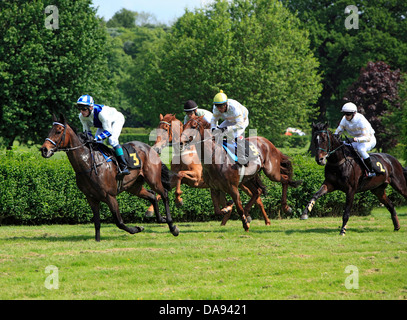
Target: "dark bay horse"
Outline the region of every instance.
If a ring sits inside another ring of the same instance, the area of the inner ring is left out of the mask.
[[[389,154],[381,153],[374,153],[370,154],[373,163],[377,165],[380,169],[375,177],[369,178],[365,176],[365,170],[359,158],[351,148],[345,144],[336,136],[328,130],[328,124],[319,124],[313,124],[313,138],[316,149],[316,162],[320,165],[325,165],[325,179],[320,189],[315,193],[303,212],[301,219],[307,219],[309,213],[312,209],[317,199],[326,194],[336,190],[340,190],[346,194],[346,203],[343,215],[343,223],[341,228],[340,235],[345,235],[346,231],[346,227],[354,199],[355,194],[369,190],[376,195],[380,202],[385,205],[390,212],[395,231],[399,230],[400,226],[394,206],[386,194],[385,190],[388,184],[389,184],[397,191],[407,199],[407,169],[403,168],[399,161]]]
[[[76,174],[76,182],[79,189],[84,193],[93,213],[94,219],[96,241],[100,241],[100,216],[99,212],[100,202],[106,203],[113,215],[117,226],[122,229],[132,234],[142,231],[143,227],[127,227],[123,222],[116,197],[121,192],[126,191],[149,201],[153,205],[158,223],[166,222],[171,232],[176,237],[179,233],[178,228],[173,224],[169,208],[168,196],[170,172],[161,161],[158,154],[149,146],[141,142],[135,141],[128,143],[137,151],[141,164],[141,169],[130,169],[130,175],[125,176],[119,185],[116,179],[117,169],[116,161],[108,162],[100,152],[93,149],[95,143],[83,141],[66,122],[62,115],[58,121],[54,114],[52,128],[46,140],[40,149],[43,157],[48,158],[58,151],[66,151],[69,160]],[[166,214],[165,221],[159,213],[157,200],[154,194],[143,187],[145,181],[153,191],[160,195],[164,202]]]
[[[211,189],[211,196],[215,207],[219,205],[219,200],[227,193],[232,197],[242,221],[244,229],[248,231],[250,226],[247,220],[249,210],[255,202],[261,203],[262,211],[265,221],[270,223],[259,196],[265,190],[258,175],[261,169],[271,181],[281,182],[283,186],[282,206],[287,208],[286,196],[288,186],[297,187],[301,182],[292,180],[293,171],[289,158],[284,155],[269,141],[262,137],[249,137],[248,140],[254,143],[260,154],[259,158],[249,162],[247,167],[240,167],[227,155],[222,146],[212,140],[212,136],[209,132],[210,124],[205,121],[203,117],[192,116],[190,120],[184,126],[184,131],[181,136],[181,148],[196,143],[201,147],[200,158],[203,168],[203,176],[205,181]],[[239,187],[252,197],[244,209],[240,199]],[[229,212],[227,219],[231,216]],[[205,138],[208,134],[210,138]]]

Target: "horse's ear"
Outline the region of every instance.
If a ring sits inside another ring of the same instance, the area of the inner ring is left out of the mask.
[[[53,112],[52,117],[53,122],[57,122],[57,118],[55,114]]]
[[[61,113],[60,114],[60,121],[59,122],[65,125],[66,124],[66,120],[65,116]]]
[[[160,114],[160,121],[164,120],[163,119],[163,115],[161,114]]]
[[[329,127],[329,123],[325,123],[323,128],[325,129],[323,130],[327,130]]]

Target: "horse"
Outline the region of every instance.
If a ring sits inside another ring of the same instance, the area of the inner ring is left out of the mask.
[[[192,146],[187,150],[180,152],[179,147],[179,138],[183,130],[183,125],[181,121],[176,118],[175,114],[168,114],[164,116],[160,113],[160,121],[157,130],[157,137],[153,149],[156,150],[159,155],[163,149],[167,144],[172,143],[173,147],[171,166],[171,171],[175,172],[178,174],[173,176],[170,182],[172,187],[176,187],[175,194],[175,202],[178,207],[183,206],[183,200],[181,197],[182,192],[181,187],[181,183],[187,184],[189,186],[195,188],[209,188],[202,178],[202,167],[195,146]]]
[[[144,227],[129,227],[125,225],[119,211],[119,207],[116,197],[121,192],[126,191],[150,202],[154,208],[158,223],[167,223],[172,234],[178,236],[179,230],[172,220],[169,207],[168,193],[170,189],[169,180],[172,174],[161,161],[158,154],[148,145],[134,140],[122,146],[128,145],[136,150],[141,166],[137,169],[130,169],[130,173],[121,180],[116,180],[117,170],[117,161],[108,161],[100,151],[94,150],[103,145],[87,141],[83,141],[69,125],[62,114],[59,120],[53,114],[53,124],[48,136],[40,149],[43,158],[49,158],[59,151],[65,151],[76,174],[76,183],[79,189],[84,193],[93,213],[93,218],[95,229],[95,240],[100,242],[100,202],[106,203],[114,217],[117,227],[133,234],[143,231]],[[142,186],[145,181],[155,192],[160,195],[164,202],[166,215],[165,219],[160,215],[157,200],[153,192],[147,190]],[[114,158],[113,154],[110,158]]]
[[[346,202],[342,220],[343,220],[340,235],[344,236],[347,228],[347,224],[353,203],[355,194],[364,191],[370,190],[388,210],[390,212],[395,231],[399,230],[400,226],[397,214],[392,203],[386,194],[385,189],[389,184],[397,191],[407,199],[407,169],[402,167],[399,161],[391,155],[383,153],[370,153],[371,160],[379,167],[376,177],[369,178],[365,176],[365,168],[361,160],[354,150],[352,146],[342,142],[339,136],[334,135],[328,128],[328,124],[313,123],[312,127],[313,131],[313,140],[317,151],[315,158],[316,162],[320,165],[325,165],[325,179],[321,187],[313,196],[303,212],[301,219],[307,219],[309,214],[318,198],[326,194],[336,190],[340,190],[346,194]]]
[[[250,137],[246,139],[258,147],[259,157],[253,161],[249,161],[247,165],[239,167],[239,165],[232,161],[221,145],[212,140],[213,136],[209,133],[209,138],[204,138],[205,130],[208,132],[210,128],[210,124],[206,122],[203,117],[192,116],[190,120],[184,125],[184,130],[181,136],[180,144],[182,149],[195,143],[199,144],[201,151],[200,156],[203,169],[204,180],[211,189],[211,195],[215,209],[218,207],[219,199],[227,193],[231,196],[236,206],[236,208],[242,220],[243,227],[247,232],[250,227],[248,219],[248,213],[255,202],[259,205],[267,225],[271,224],[260,198],[260,194],[266,190],[261,182],[259,175],[261,169],[271,181],[277,181],[282,183],[283,189],[282,204],[283,208],[289,208],[286,201],[287,190],[288,186],[297,187],[302,181],[292,181],[293,170],[291,163],[288,157],[284,155],[269,141],[265,138],[261,137]],[[238,190],[239,186],[243,190],[251,197],[247,205],[243,208]],[[230,212],[224,220],[230,218]]]

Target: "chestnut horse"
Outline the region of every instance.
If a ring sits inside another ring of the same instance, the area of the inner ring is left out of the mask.
[[[346,203],[342,220],[343,220],[340,235],[345,235],[347,224],[354,199],[355,194],[369,190],[376,195],[380,202],[385,205],[390,212],[395,231],[399,230],[400,226],[394,206],[386,194],[385,189],[389,184],[397,191],[407,199],[407,169],[402,167],[399,161],[392,156],[384,153],[374,153],[370,154],[373,163],[378,165],[381,172],[377,173],[376,177],[369,178],[364,175],[365,169],[352,147],[345,144],[336,136],[328,130],[328,124],[313,124],[313,139],[317,150],[315,160],[320,165],[325,165],[325,179],[320,189],[315,193],[303,212],[301,219],[307,219],[309,213],[312,209],[317,199],[326,194],[336,190],[340,190],[346,194]]]
[[[100,151],[94,150],[95,143],[87,141],[84,142],[66,122],[62,115],[58,121],[53,114],[53,125],[48,137],[40,149],[43,157],[48,158],[58,151],[65,151],[76,174],[76,182],[78,187],[85,195],[92,210],[95,229],[95,240],[100,242],[100,202],[106,203],[112,213],[118,227],[132,234],[142,231],[143,227],[127,227],[123,222],[116,197],[121,192],[126,191],[149,201],[153,204],[158,223],[167,222],[171,233],[176,237],[179,233],[178,228],[173,224],[169,208],[168,196],[170,173],[166,166],[161,162],[159,155],[146,144],[136,141],[128,142],[136,151],[141,163],[141,169],[130,169],[130,173],[120,183],[116,180],[117,170],[117,161],[108,162]],[[144,181],[164,200],[166,215],[165,221],[159,213],[157,200],[154,194],[143,187]]]
[[[176,118],[174,114],[168,114],[164,116],[160,115],[160,122],[157,129],[161,130],[153,147],[159,154],[168,143],[172,143],[173,149],[173,160],[171,163],[171,170],[179,174],[173,176],[171,180],[171,186],[175,186],[176,203],[182,206],[182,198],[179,197],[182,193],[180,186],[182,182],[194,188],[210,188],[205,182],[202,175],[203,171],[199,155],[195,145],[192,144],[186,149],[181,152],[179,143],[183,128],[182,122]],[[214,202],[214,208],[215,214],[224,215],[221,225],[225,225],[232,213],[233,205],[232,201],[228,201],[223,193],[218,201]],[[270,221],[264,208],[261,198],[256,199],[256,203],[263,215],[266,225],[270,225]],[[240,185],[240,188],[251,197],[252,195],[251,191],[243,185]],[[249,215],[249,208],[246,215]]]
[[[250,226],[247,220],[249,210],[255,202],[262,203],[259,197],[264,189],[258,175],[261,169],[271,181],[281,182],[283,186],[283,192],[282,203],[283,207],[288,207],[286,200],[288,186],[297,187],[302,181],[292,181],[293,173],[291,163],[288,157],[284,155],[269,141],[262,137],[250,137],[246,139],[256,145],[260,154],[259,158],[249,162],[246,167],[240,167],[227,155],[222,146],[212,140],[212,136],[209,131],[211,125],[205,121],[203,117],[192,116],[190,120],[184,126],[184,130],[181,136],[181,150],[192,144],[198,144],[201,150],[200,155],[203,171],[204,180],[209,186],[211,190],[211,195],[215,208],[219,203],[219,199],[227,193],[232,197],[242,221],[244,230],[248,231]],[[238,187],[244,190],[247,189],[251,198],[243,210]],[[265,220],[269,222],[268,218],[263,205],[261,205]],[[209,138],[204,138],[205,130]],[[242,170],[245,171],[243,176]]]

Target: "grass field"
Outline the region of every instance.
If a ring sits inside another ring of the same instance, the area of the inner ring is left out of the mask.
[[[220,227],[219,222],[178,224],[181,232],[178,238],[170,234],[166,225],[144,224],[145,232],[131,236],[112,225],[102,225],[100,244],[95,242],[93,225],[15,226],[0,226],[0,299],[132,299],[136,300],[163,299],[241,299],[245,300],[272,299],[407,299],[407,207],[398,208],[402,230],[394,233],[389,213],[384,209],[377,209],[371,216],[350,218],[346,237],[339,237],[340,218],[312,218],[306,221],[294,220],[274,220],[269,228],[260,219],[252,222],[250,232],[244,232],[240,221],[229,221],[226,227]]]

